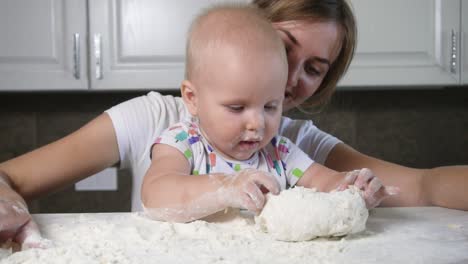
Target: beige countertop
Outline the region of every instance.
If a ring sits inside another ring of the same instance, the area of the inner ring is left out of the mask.
[[[45,237],[52,241],[52,246],[47,249],[34,249],[12,254],[4,250],[0,255],[0,263],[289,263],[463,263],[468,263],[468,212],[432,207],[423,208],[379,208],[371,210],[365,232],[341,238],[323,239],[295,243],[276,241],[267,234],[262,232],[252,223],[252,219],[239,217],[221,222],[209,223],[202,220],[187,224],[176,224],[152,221],[137,213],[63,214],[42,214],[34,215]]]

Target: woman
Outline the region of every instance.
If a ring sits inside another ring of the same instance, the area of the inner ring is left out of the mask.
[[[27,211],[15,210],[25,204],[22,198],[29,199],[82,179],[118,162],[123,167],[131,167],[134,177],[132,208],[139,209],[141,180],[149,165],[149,143],[163,130],[187,115],[187,111],[179,98],[150,93],[148,95],[130,100],[112,108],[69,136],[26,154],[0,164],[0,205],[0,239],[11,238],[34,245],[38,232]],[[325,103],[331,96],[338,81],[344,74],[352,58],[356,42],[355,22],[351,9],[345,0],[257,0],[253,3],[265,11],[285,43],[288,55],[289,73],[284,109],[287,110],[304,103],[309,97],[312,105]],[[468,195],[464,191],[468,186],[468,166],[443,167],[431,169],[413,169],[383,161],[363,154],[318,129],[309,121],[297,121],[283,118],[281,133],[290,138],[315,160],[334,170],[345,171],[366,167],[371,169],[385,184],[400,187],[401,194],[382,201],[384,206],[426,206],[431,205],[468,210]]]

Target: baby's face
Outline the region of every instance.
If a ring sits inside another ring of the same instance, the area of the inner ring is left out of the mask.
[[[223,59],[210,63],[211,66],[204,69],[202,74],[206,74],[202,87],[199,87],[198,106],[198,115],[201,129],[211,145],[221,154],[230,159],[241,160],[249,159],[255,152],[266,146],[277,132],[279,127],[282,111],[282,106],[287,78],[287,61],[277,54],[247,57],[243,54],[228,54],[223,54]]]

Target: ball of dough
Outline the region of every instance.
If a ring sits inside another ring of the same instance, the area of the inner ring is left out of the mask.
[[[357,188],[350,188],[343,191],[327,193],[314,191],[316,190],[302,187],[298,187],[282,191],[279,195],[269,195],[268,200],[260,215],[255,218],[256,224],[264,231],[271,234],[275,239],[285,241],[304,241],[313,239],[317,237],[341,236],[359,232],[364,230],[368,215],[368,211],[366,207],[365,202]]]

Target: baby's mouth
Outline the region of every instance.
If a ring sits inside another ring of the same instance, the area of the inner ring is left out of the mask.
[[[260,144],[260,141],[258,140],[243,140],[245,141],[240,141],[239,144],[240,148],[245,151],[253,150],[257,149]]]

